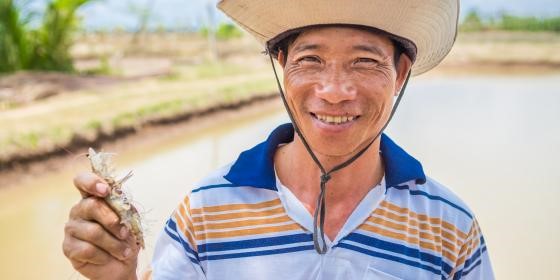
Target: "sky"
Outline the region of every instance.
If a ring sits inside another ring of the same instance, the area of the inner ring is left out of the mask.
[[[213,15],[214,22],[226,21],[225,16],[215,8],[216,0],[97,0],[80,9],[80,14],[83,18],[84,26],[90,30],[108,30],[119,28],[130,30],[135,30],[138,26],[139,18],[138,13],[133,11],[150,7],[151,13],[150,26],[154,28],[161,27],[180,29],[190,29],[197,28],[203,25],[208,25],[209,19],[209,13]],[[482,16],[494,16],[504,12],[516,15],[545,17],[560,16],[560,0],[461,0],[461,15],[464,16],[468,11],[477,10]],[[39,0],[31,1],[36,9],[40,9],[48,0]]]

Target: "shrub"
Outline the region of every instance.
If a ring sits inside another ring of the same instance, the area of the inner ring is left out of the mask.
[[[73,71],[72,59],[69,54],[73,39],[73,34],[77,30],[79,23],[76,13],[77,9],[93,0],[54,0],[49,3],[38,28],[31,28],[28,23],[37,15],[24,15],[22,8],[12,0],[0,0],[0,62],[0,72],[11,72],[23,69],[32,70]]]

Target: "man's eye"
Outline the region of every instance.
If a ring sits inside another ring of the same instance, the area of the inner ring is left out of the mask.
[[[356,61],[356,63],[377,63],[377,60],[370,58],[358,58]]]
[[[321,62],[319,58],[315,56],[305,56],[300,58],[296,61],[301,62],[315,63],[319,63]]]

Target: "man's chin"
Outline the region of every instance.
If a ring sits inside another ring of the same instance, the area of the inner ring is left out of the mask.
[[[314,142],[316,143],[310,143],[310,144],[315,153],[323,157],[336,158],[347,158],[353,156],[358,150],[358,145],[346,142],[334,141],[317,141],[321,143]]]

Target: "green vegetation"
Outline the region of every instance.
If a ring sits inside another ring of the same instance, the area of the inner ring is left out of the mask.
[[[241,31],[236,25],[229,23],[222,23],[217,26],[217,27],[215,31],[216,38],[222,40],[226,40],[234,38],[238,38],[242,36],[242,32]],[[208,27],[204,27],[200,29],[201,36],[202,34],[205,38],[209,35],[209,31]]]
[[[503,15],[499,24],[503,30],[514,31],[547,31],[560,32],[560,17],[556,17],[550,18],[540,19],[533,17],[527,17],[527,18],[508,15]]]
[[[63,71],[68,72],[73,71],[72,59],[69,52],[73,39],[73,35],[80,24],[76,14],[77,9],[93,0],[54,0],[49,3],[39,26],[33,29],[29,23],[37,16],[33,14],[26,14],[20,6],[13,0],[0,0],[0,62],[0,73],[21,70],[34,70]]]
[[[460,25],[461,32],[462,31],[481,31],[485,29],[486,27],[481,18],[475,10],[469,12],[463,21]]]
[[[4,72],[17,69],[21,69],[24,65],[28,63],[29,55],[29,44],[24,27],[27,23],[27,19],[22,19],[18,10],[12,0],[0,0],[0,62],[0,72]]]
[[[523,17],[504,14],[497,18],[484,18],[479,15],[477,11],[473,10],[468,13],[459,27],[462,31],[471,32],[496,30],[513,31],[522,31],[537,32],[541,31],[556,32],[560,32],[560,17],[543,18],[529,17]]]

